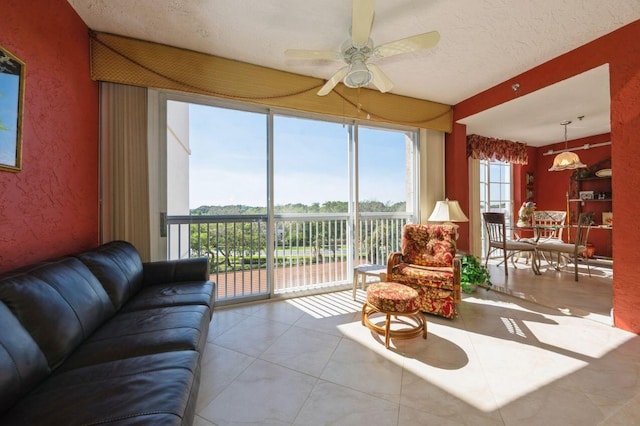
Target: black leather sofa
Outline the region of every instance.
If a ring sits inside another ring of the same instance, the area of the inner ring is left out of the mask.
[[[214,306],[214,284],[208,281],[208,259],[191,259],[143,264],[136,249],[126,242],[115,241],[83,253],[41,263],[4,274],[0,278],[0,425],[191,425],[194,419],[202,355]]]

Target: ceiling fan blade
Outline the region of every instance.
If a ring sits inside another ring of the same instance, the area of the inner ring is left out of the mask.
[[[344,78],[348,71],[349,67],[345,66],[337,71],[327,82],[317,93],[318,96],[324,96],[331,92],[336,85]]]
[[[379,91],[383,93],[387,92],[392,89],[394,85],[392,81],[382,72],[380,68],[373,64],[367,64],[367,65],[373,76],[371,82],[374,86],[378,88]]]
[[[343,60],[342,53],[335,51],[314,50],[294,49],[289,49],[285,51],[285,56],[292,59],[299,59],[322,60]]]
[[[374,16],[375,0],[353,0],[352,9],[352,16],[351,37],[354,46],[359,47],[365,46],[369,39]]]
[[[374,55],[378,57],[387,57],[395,55],[434,47],[440,39],[440,35],[436,30],[431,32],[425,33],[387,43],[380,45],[374,49]]]

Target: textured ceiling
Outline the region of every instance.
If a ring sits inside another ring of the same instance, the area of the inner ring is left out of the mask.
[[[610,132],[610,111],[609,68],[607,64],[596,68],[527,95],[497,106],[461,120],[460,123],[467,124],[467,134],[489,135],[497,138],[524,141],[531,146],[541,146],[554,142],[564,141],[564,127],[560,123],[566,120],[572,122],[566,127],[569,140]]]
[[[503,0],[377,0],[371,37],[376,45],[436,29],[442,35],[439,44],[433,49],[373,60],[395,84],[394,93],[453,105],[512,77],[640,18],[640,0],[547,0],[525,1]],[[341,62],[292,60],[283,56],[286,49],[340,50],[341,44],[348,38],[351,21],[351,1],[346,0],[89,0],[67,0],[91,29],[157,42],[296,73],[327,79],[342,66]],[[562,105],[556,105],[559,112],[546,126],[539,126],[530,143],[538,146],[558,141],[558,123],[568,118],[560,115]],[[525,108],[533,111],[540,100],[532,100],[532,105]],[[511,120],[514,126],[524,128],[526,124]],[[608,114],[608,103],[598,112]],[[529,141],[514,134],[516,140]],[[530,95],[518,99],[523,103]],[[485,136],[503,137],[496,133]],[[601,133],[609,130],[593,128]]]

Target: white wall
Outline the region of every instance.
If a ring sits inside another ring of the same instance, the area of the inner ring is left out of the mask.
[[[167,101],[167,177],[167,216],[189,215],[189,157],[191,153],[189,145],[189,109],[187,103],[172,101]],[[186,225],[181,233],[180,241],[174,238],[170,243],[170,258],[188,257],[189,243],[189,233]],[[178,233],[172,233],[175,237]]]
[[[187,103],[168,101],[167,104],[167,190],[169,196],[167,202],[167,215],[189,215],[189,157],[191,153],[189,145],[189,111]]]

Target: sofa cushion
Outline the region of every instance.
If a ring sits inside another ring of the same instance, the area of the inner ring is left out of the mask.
[[[138,310],[173,306],[190,305],[203,305],[213,309],[213,283],[209,282],[181,282],[179,283],[170,283],[158,285],[152,285],[144,287],[131,299],[121,308],[123,312]]]
[[[69,257],[28,267],[0,279],[0,300],[5,303],[36,342],[44,354],[51,368],[55,368],[86,338],[101,324],[114,314],[114,310],[103,288],[86,266],[76,259]]]
[[[38,383],[49,375],[50,371],[45,357],[35,342],[4,303],[0,303],[0,360],[0,413],[4,411],[30,390]]]
[[[197,395],[198,353],[193,351],[179,351],[129,358],[81,368],[52,376],[7,412],[1,421],[3,425],[66,425],[71,423],[81,425],[115,424],[119,425],[172,425],[191,424],[195,399]]]
[[[192,281],[208,281],[210,277],[209,270],[209,259],[204,256],[199,258],[188,258],[184,259],[149,262],[143,264],[143,285],[155,285],[175,282]]]
[[[76,255],[91,271],[97,277],[109,296],[116,310],[120,309],[127,300],[141,288],[143,271],[141,258],[134,246],[127,242],[121,241],[114,241],[87,252]]]
[[[80,346],[58,370],[65,371],[94,364],[143,355],[164,352],[186,350],[197,350],[205,347],[210,318],[208,306],[200,305],[190,305],[125,312],[121,312],[108,321]]]

